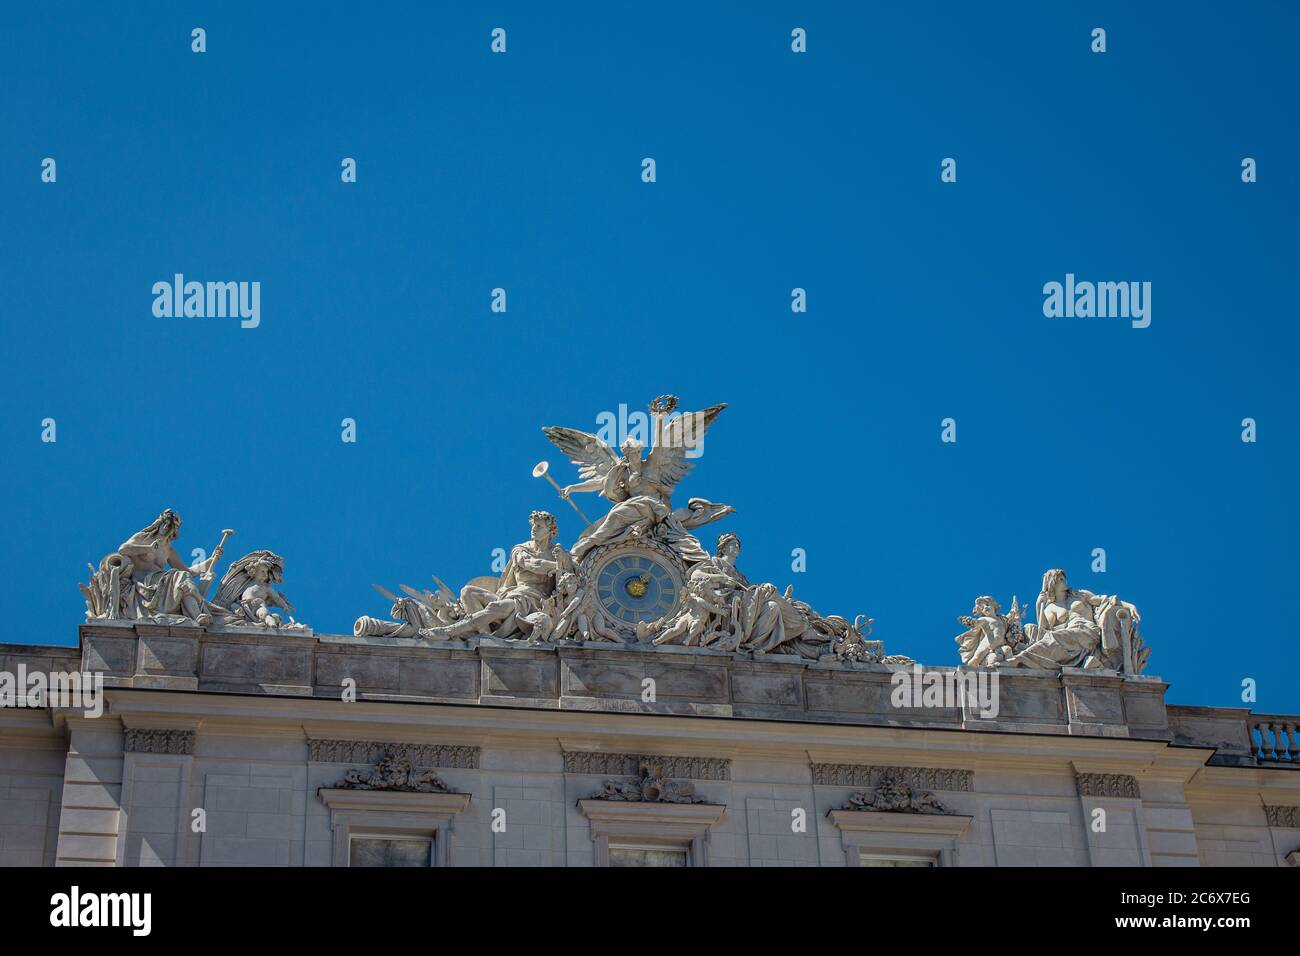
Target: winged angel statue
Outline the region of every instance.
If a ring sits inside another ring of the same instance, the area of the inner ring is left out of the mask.
[[[486,636],[537,642],[612,641],[713,647],[734,652],[795,654],[813,660],[904,663],[911,659],[884,656],[882,642],[866,640],[871,621],[822,615],[772,584],[753,584],[734,566],[741,545],[734,533],[721,536],[716,553],[709,554],[692,532],[734,512],[733,507],[696,497],[674,510],[671,497],[698,457],[704,435],[726,405],[675,415],[678,399],[663,395],[649,405],[651,449],[631,437],[616,451],[598,435],[567,427],[545,426],[544,433],[578,468],[580,481],[561,488],[548,473],[549,464],[540,462],[533,474],[546,477],[581,516],[572,495],[592,491],[611,503],[607,514],[588,525],[570,550],[556,543],[556,520],[546,512],[530,515],[531,539],[514,547],[503,575],[474,579],[456,596],[440,582],[438,593],[402,586],[404,599],[376,587],[393,601],[392,622],[362,616],[353,629],[357,636],[420,637],[432,641]]]
[[[641,443],[629,437],[623,444],[619,456],[598,435],[553,425],[542,428],[547,437],[579,467],[580,482],[561,489],[561,495],[567,499],[572,493],[594,491],[614,504],[603,520],[586,530],[572,550],[573,559],[581,561],[591,550],[661,526],[661,537],[690,561],[705,560],[707,555],[688,531],[735,512],[731,506],[719,505],[700,498],[692,498],[684,510],[673,512],[670,499],[676,486],[694,467],[687,454],[700,447],[705,433],[727,405],[720,404],[664,421],[675,409],[678,400],[671,395],[655,399],[649,408],[654,425],[655,445],[643,462]]]

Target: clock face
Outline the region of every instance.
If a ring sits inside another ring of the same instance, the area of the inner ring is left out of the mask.
[[[677,608],[681,591],[681,578],[676,568],[666,559],[647,549],[636,548],[616,551],[600,562],[595,570],[597,600],[606,616],[625,630],[634,629],[639,622],[651,622],[672,614]]]

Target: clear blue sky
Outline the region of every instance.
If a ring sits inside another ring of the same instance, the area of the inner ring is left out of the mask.
[[[356,615],[388,611],[370,583],[426,585],[433,573],[456,585],[489,570],[492,549],[526,539],[529,510],[552,509],[571,543],[577,519],[530,470],[538,458],[558,459],[539,426],[594,427],[596,413],[675,391],[687,408],[730,402],[680,493],[734,503],[739,514],[707,530],[739,532],[749,577],[787,584],[825,613],[870,613],[889,651],[955,664],[956,620],[980,593],[1032,601],[1045,568],[1064,566],[1073,583],[1134,601],[1171,702],[1239,706],[1242,678],[1259,680],[1258,711],[1298,713],[1296,433],[1297,8],[1293,3],[687,4],[5,4],[0,10],[0,288],[4,289],[0,497],[9,588],[6,640],[75,643],[85,569],[168,506],[183,515],[182,553],[237,529],[228,557],[266,546],[287,559],[286,592],[318,632],[349,632]],[[244,331],[235,320],[153,317],[151,285],[180,271],[191,279],[260,281],[261,327]],[[1043,317],[1042,285],[1065,277],[1152,282],[1152,324]],[[508,30],[508,53],[489,53],[490,29]],[[340,183],[341,158],[357,158],[358,183]],[[809,31],[806,56],[788,48],[794,26]],[[942,158],[958,159],[958,183],[940,183]],[[789,311],[793,287],[808,289],[808,313]],[[1108,30],[1108,53],[1089,52],[1094,26]],[[958,443],[940,443],[942,418],[957,419]],[[1094,547],[1107,549],[1108,573],[1088,571]],[[488,310],[496,286],[508,289],[508,313]],[[1258,159],[1259,182],[1240,182],[1245,156]],[[340,442],[342,418],[358,421],[358,443]],[[206,28],[208,53],[189,51],[194,26]],[[658,182],[640,182],[642,158],[656,158]],[[1259,442],[1239,440],[1246,416],[1258,419]],[[40,442],[44,417],[57,419],[57,444]],[[45,156],[57,159],[57,183],[39,181]],[[807,550],[807,573],[790,573],[794,547]]]

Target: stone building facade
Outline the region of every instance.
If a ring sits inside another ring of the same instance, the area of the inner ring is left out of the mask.
[[[0,864],[91,866],[351,865],[550,866],[656,865],[927,866],[1286,866],[1300,859],[1300,744],[1296,718],[1232,709],[1167,705],[1160,678],[1070,668],[998,671],[996,716],[977,713],[967,697],[899,706],[894,690],[911,665],[816,661],[677,646],[527,644],[484,637],[433,643],[419,638],[334,636],[263,628],[215,628],[106,620],[83,624],[78,648],[0,644],[0,672],[102,674],[102,715],[39,698],[0,708]],[[927,667],[941,678],[994,671]]]

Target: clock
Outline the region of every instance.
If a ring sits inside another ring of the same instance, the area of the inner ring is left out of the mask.
[[[598,611],[613,628],[625,634],[634,634],[637,624],[653,622],[674,615],[681,604],[683,572],[678,559],[664,548],[650,542],[628,542],[601,548],[592,555],[588,580],[595,581],[595,598]]]

